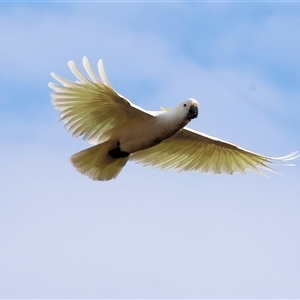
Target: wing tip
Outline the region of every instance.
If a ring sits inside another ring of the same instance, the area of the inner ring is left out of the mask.
[[[104,66],[103,61],[101,58],[98,62],[98,70],[102,81],[106,86],[111,88],[111,86],[108,80],[105,70]]]
[[[67,63],[70,69],[74,66],[75,66],[75,62],[73,60],[69,60]]]
[[[280,161],[287,161],[296,159],[300,157],[300,154],[297,153],[300,151],[295,151],[293,152],[292,152],[284,156],[278,157],[267,157],[271,160]]]

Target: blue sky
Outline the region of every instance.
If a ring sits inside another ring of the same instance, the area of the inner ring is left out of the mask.
[[[0,240],[0,289],[2,298],[259,298],[299,298],[300,246],[300,163],[295,161],[297,167],[277,167],[283,176],[270,173],[268,178],[254,174],[224,176],[158,170],[129,162],[117,179],[109,182],[94,182],[80,175],[69,163],[69,156],[89,146],[86,142],[71,137],[58,120],[58,112],[50,105],[50,90],[47,85],[52,71],[73,80],[67,65],[67,60],[74,60],[80,68],[82,57],[86,55],[93,66],[102,57],[110,83],[117,91],[145,109],[156,110],[161,106],[171,107],[189,97],[196,98],[200,104],[200,115],[188,126],[237,144],[252,151],[271,156],[281,156],[300,149],[300,101],[300,3],[239,3],[213,2],[131,3],[0,3],[0,91],[1,161]]]

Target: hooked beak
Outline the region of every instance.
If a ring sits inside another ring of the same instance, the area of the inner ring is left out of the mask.
[[[197,104],[193,104],[190,108],[189,112],[188,113],[188,119],[191,120],[197,117],[198,115],[198,106]]]

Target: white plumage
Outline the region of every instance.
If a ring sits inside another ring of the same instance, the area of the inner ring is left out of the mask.
[[[193,130],[185,127],[190,121],[198,116],[198,102],[194,99],[190,98],[172,109],[155,112],[146,111],[132,103],[127,99],[116,92],[109,83],[101,59],[98,64],[100,80],[91,68],[88,59],[84,56],[83,65],[90,78],[86,78],[77,68],[73,61],[68,61],[69,68],[79,81],[72,82],[51,72],[52,77],[62,84],[62,86],[49,83],[49,87],[54,90],[52,103],[56,109],[60,110],[61,121],[65,122],[65,126],[74,137],[81,136],[94,146],[75,154],[71,158],[71,162],[78,171],[94,180],[109,180],[116,177],[130,159],[140,163],[164,169],[176,169],[180,171],[193,171],[218,174],[224,173],[229,174],[236,172],[244,173],[246,169],[261,173],[257,167],[273,171],[268,165],[278,162],[285,162],[299,157],[296,152],[282,157],[268,157],[248,151],[235,145]]]

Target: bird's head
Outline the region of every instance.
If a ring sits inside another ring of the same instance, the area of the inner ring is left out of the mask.
[[[189,99],[179,104],[176,108],[184,114],[185,114],[188,121],[190,121],[195,118],[197,118],[198,114],[199,103],[195,99],[191,98],[189,98]]]
[[[190,121],[198,116],[198,109],[199,105],[197,101],[192,98],[190,98],[185,101],[182,102],[172,109],[167,109],[163,108],[164,112],[157,117],[161,119],[162,120],[167,120],[173,127],[176,131],[182,128],[187,125]]]

